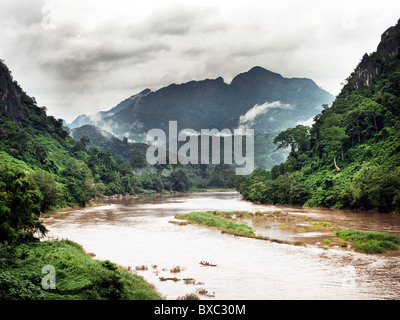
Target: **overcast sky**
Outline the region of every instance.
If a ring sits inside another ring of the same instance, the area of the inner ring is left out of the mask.
[[[378,44],[382,33],[400,19],[400,0],[363,1],[349,0],[343,1],[331,0],[227,1],[115,0],[111,1],[79,0],[0,0],[0,56],[12,71],[14,77],[28,94],[35,97],[39,106],[46,106],[49,114],[70,122],[81,113],[92,114],[101,110],[108,110],[123,100],[147,88],[154,91],[169,84],[222,76],[228,84],[236,74],[244,72],[257,65],[288,77],[303,77],[313,79],[319,86],[335,95],[339,93],[342,81],[350,75],[365,52],[372,53]]]

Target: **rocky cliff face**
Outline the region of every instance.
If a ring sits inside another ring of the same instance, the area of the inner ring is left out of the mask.
[[[10,114],[12,118],[15,122],[19,121],[22,115],[22,108],[21,97],[17,89],[17,85],[15,84],[13,80],[10,72],[6,65],[0,60],[0,110],[4,111]]]
[[[377,48],[377,51],[370,55],[366,53],[359,64],[351,75],[347,80],[347,83],[344,87],[340,95],[343,96],[348,96],[352,91],[362,87],[370,87],[374,82],[375,78],[382,74],[390,61],[392,60],[399,59],[400,35],[400,19],[395,27],[393,26],[386,30],[381,36],[381,40]]]

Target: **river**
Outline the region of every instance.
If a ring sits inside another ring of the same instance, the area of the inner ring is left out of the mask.
[[[346,211],[261,205],[242,200],[237,192],[210,192],[173,195],[142,196],[130,198],[101,200],[91,207],[58,211],[45,220],[49,238],[67,238],[81,244],[86,251],[95,254],[95,259],[110,260],[133,271],[138,266],[144,266],[148,269],[135,271],[153,285],[167,299],[175,299],[189,293],[208,293],[199,297],[203,299],[233,300],[324,299],[340,300],[345,299],[400,299],[400,256],[358,253],[335,246],[326,250],[314,245],[296,246],[224,234],[217,230],[194,225],[178,225],[169,223],[177,213],[212,210],[237,211],[268,211],[283,210],[292,214],[322,217],[324,221],[332,221],[343,227],[389,232],[400,235],[400,216]],[[265,229],[254,225],[256,232],[262,232],[275,238],[290,239],[295,236],[287,230],[278,227]],[[207,267],[200,265],[200,260],[215,263],[217,267]],[[177,265],[183,270],[172,274],[171,269]],[[311,238],[316,235],[302,234],[303,238]],[[178,281],[164,279],[173,278]]]

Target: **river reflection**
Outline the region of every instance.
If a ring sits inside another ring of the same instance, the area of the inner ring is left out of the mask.
[[[242,200],[237,192],[217,192],[173,195],[142,196],[134,198],[103,200],[89,208],[60,211],[45,220],[49,238],[68,238],[81,244],[85,250],[96,254],[95,259],[107,259],[126,267],[146,266],[148,270],[136,271],[156,287],[159,292],[168,299],[175,299],[188,293],[195,293],[204,288],[209,295],[200,295],[202,299],[387,299],[400,299],[400,256],[367,255],[337,248],[326,250],[313,246],[301,247],[227,235],[219,231],[193,225],[179,226],[168,222],[178,213],[212,210],[239,211],[271,211],[282,210],[290,213],[320,217],[325,221],[335,222],[342,227],[389,232],[400,235],[400,216],[344,211],[261,205]],[[281,239],[289,239],[294,236],[278,227],[260,230]],[[199,265],[200,260],[216,263],[218,267],[206,267]],[[170,273],[173,266],[180,266],[183,270],[178,273]],[[174,277],[180,280],[159,280]],[[255,231],[260,232],[255,224]]]

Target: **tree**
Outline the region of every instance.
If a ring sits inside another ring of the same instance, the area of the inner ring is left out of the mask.
[[[209,166],[208,164],[204,164],[200,163],[199,166],[200,174],[202,179],[206,178],[207,174],[207,170]]]
[[[145,159],[142,157],[138,155],[135,155],[131,157],[130,167],[131,166],[133,170],[139,170],[147,167],[147,163]]]
[[[361,140],[361,133],[360,120],[362,113],[362,111],[357,106],[347,113],[349,121],[348,128],[349,126],[349,133],[351,134],[355,134],[357,135],[357,139],[360,144]],[[355,127],[354,125],[355,122]]]
[[[368,210],[377,210],[381,212],[390,212],[393,210],[398,209],[396,202],[400,195],[400,176],[399,172],[387,172],[380,167],[372,165],[369,163],[364,163],[360,170],[355,174],[350,186],[349,191],[352,197],[352,202],[351,204],[354,208]]]
[[[80,142],[84,145],[82,146],[87,147],[85,146],[91,142],[89,141],[91,141],[89,137],[85,136],[83,136],[82,138],[81,136]]]
[[[41,213],[40,209],[43,196],[40,192],[22,170],[12,167],[0,166],[0,241],[17,241],[22,235],[27,234],[31,236],[37,232],[45,235],[46,229],[43,225],[37,218]]]
[[[370,116],[373,120],[375,130],[376,134],[378,131],[377,118],[383,115],[384,109],[380,104],[370,99],[366,99],[362,104],[360,108],[366,114]]]
[[[298,150],[305,151],[309,149],[309,144],[310,138],[309,127],[302,125],[297,125],[296,127],[288,129],[279,133],[274,139],[273,143],[277,145],[277,149],[286,148],[291,147],[291,155],[295,155]]]
[[[89,201],[92,198],[99,195],[98,189],[96,184],[94,183],[92,173],[88,167],[83,161],[73,158],[69,158],[66,164],[65,168],[61,173],[66,179],[66,187],[70,196],[72,197],[71,202],[76,203],[81,206],[85,206]]]
[[[41,211],[44,212],[49,209],[58,205],[63,201],[63,197],[62,190],[55,181],[55,179],[47,172],[43,170],[37,170],[29,176],[32,178],[33,182],[41,192],[43,196],[43,200],[41,204]]]
[[[328,158],[333,159],[337,158],[339,154],[343,161],[344,157],[344,153],[343,144],[349,137],[346,135],[344,127],[332,126],[323,131],[321,139],[321,143],[323,147],[324,152]]]
[[[191,185],[190,181],[187,176],[185,172],[181,169],[177,169],[179,170],[174,171],[169,175],[168,180],[169,180],[171,184],[172,190],[182,192],[188,191]]]

